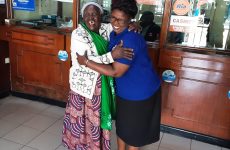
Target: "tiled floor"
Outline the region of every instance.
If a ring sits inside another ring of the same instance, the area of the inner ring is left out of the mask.
[[[59,107],[50,105],[44,103],[33,101],[11,96],[1,99],[0,100],[0,150],[66,150],[61,144],[61,139],[62,121],[64,113],[64,108]],[[189,139],[165,133],[161,133],[161,140],[158,142],[141,148],[141,150],[230,150],[230,149],[222,148],[218,146],[212,145]],[[114,129],[112,132],[112,150],[117,150],[115,140],[116,137]]]

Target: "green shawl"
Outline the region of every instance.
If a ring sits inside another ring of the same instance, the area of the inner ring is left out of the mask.
[[[101,124],[101,128],[111,130],[112,128],[112,120],[113,118],[114,120],[116,111],[115,98],[114,81],[112,77],[101,75],[101,112],[100,116],[101,116],[100,120]],[[100,56],[106,53],[107,53],[108,43],[103,37],[96,33],[88,29],[88,27],[84,24],[86,23],[81,23],[82,27],[90,34],[96,47],[98,55],[100,55]]]

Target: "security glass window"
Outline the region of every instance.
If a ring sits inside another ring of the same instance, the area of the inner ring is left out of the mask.
[[[73,23],[72,24],[72,20],[73,0],[42,0],[26,1],[14,0],[13,2],[12,0],[13,12],[14,16],[12,17],[14,18],[21,21],[21,24],[37,26],[49,26],[63,28],[68,27],[72,27]]]
[[[230,49],[230,40],[229,36],[230,20],[230,0],[172,0],[172,5],[170,21],[169,30],[167,40],[169,44],[174,44],[193,47],[214,49],[219,50],[225,50]]]
[[[142,28],[141,33],[144,37],[146,41],[150,42],[154,42],[159,41],[160,34],[163,15],[164,9],[164,0],[137,0],[139,11],[136,17],[136,22],[137,20],[140,24]]]

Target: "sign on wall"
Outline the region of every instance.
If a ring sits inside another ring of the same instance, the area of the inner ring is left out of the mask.
[[[12,3],[13,9],[18,10],[34,11],[35,11],[35,0],[13,0]]]
[[[194,32],[195,27],[197,27],[198,23],[198,17],[181,16],[180,16],[172,15],[171,14],[170,23],[169,31],[174,32]]]

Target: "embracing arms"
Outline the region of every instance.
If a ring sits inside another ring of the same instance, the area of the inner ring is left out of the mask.
[[[78,55],[77,57],[79,64],[87,66],[87,67],[100,73],[101,74],[114,77],[119,77],[121,76],[128,70],[129,66],[121,63],[115,62],[114,61],[111,65],[109,64],[100,64],[95,62],[88,59],[84,56],[82,56]]]
[[[84,65],[91,69],[96,71],[100,73],[101,74],[114,77],[119,77],[121,76],[128,70],[129,66],[130,65],[123,64],[118,62],[114,62],[110,65],[111,64],[105,65],[107,64],[101,64],[88,59],[86,56],[86,54],[82,56],[78,54],[77,53],[77,58],[78,62],[80,65]],[[132,59],[133,57],[133,52],[131,51],[126,50],[125,52],[124,50],[121,52],[125,53],[124,55],[128,57],[123,57],[127,59]],[[118,49],[126,49],[121,47],[123,46],[123,42],[122,41],[119,45],[117,45],[113,51],[117,50]]]

